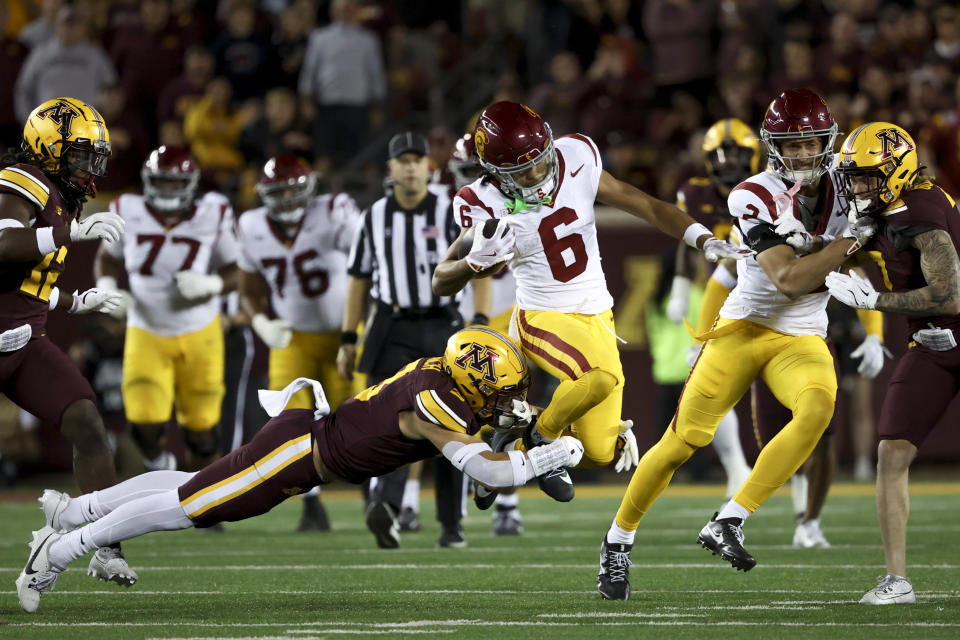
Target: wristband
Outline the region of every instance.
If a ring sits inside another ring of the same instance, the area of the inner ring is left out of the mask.
[[[358,334],[354,331],[342,331],[340,334],[340,345],[355,345],[358,340]]]
[[[696,243],[697,239],[704,235],[712,235],[711,231],[701,223],[693,223],[684,231],[683,240],[686,244],[696,249],[699,248]]]
[[[54,310],[56,307],[59,300],[60,293],[60,289],[57,287],[53,287],[51,290],[49,300],[49,310]]]
[[[44,256],[57,250],[57,246],[55,243],[53,236],[53,227],[42,227],[36,230],[36,238],[38,250],[42,256]]]
[[[474,325],[489,325],[490,320],[488,316],[484,314],[480,313],[475,313],[469,324]]]

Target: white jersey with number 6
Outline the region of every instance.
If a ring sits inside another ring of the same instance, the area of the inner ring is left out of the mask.
[[[540,310],[590,314],[601,313],[611,308],[613,301],[607,289],[597,242],[594,206],[602,169],[600,155],[592,140],[581,134],[573,134],[555,140],[558,167],[557,184],[550,205],[540,205],[517,214],[510,213],[505,205],[507,199],[489,179],[481,179],[461,189],[454,199],[454,215],[461,227],[469,227],[492,218],[507,218],[517,237],[516,256],[508,263],[517,283],[517,304],[521,310]]]
[[[298,232],[291,238],[286,237],[280,227],[268,217],[266,206],[245,212],[239,219],[238,234],[240,245],[239,268],[245,271],[262,275],[270,289],[272,306],[277,315],[298,331],[319,333],[339,330],[347,286],[347,260],[355,230],[360,221],[360,213],[353,199],[348,194],[324,194],[316,197],[308,207]]]
[[[110,210],[125,219],[125,229],[121,239],[104,247],[109,254],[123,260],[135,304],[128,310],[127,324],[163,336],[178,336],[200,330],[209,325],[220,311],[220,296],[215,296],[198,303],[185,300],[179,295],[174,276],[178,272],[187,270],[203,274],[215,273],[218,269],[237,262],[237,250],[232,209],[226,197],[216,192],[209,192],[194,202],[192,211],[174,223],[149,209],[142,195],[126,194],[111,202]]]

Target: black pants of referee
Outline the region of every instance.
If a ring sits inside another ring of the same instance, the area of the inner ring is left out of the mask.
[[[419,315],[396,313],[389,308],[380,306],[364,340],[364,353],[359,366],[359,371],[369,373],[369,384],[374,385],[392,376],[405,365],[420,358],[443,355],[449,336],[464,327],[460,314],[454,309],[442,309]],[[435,484],[437,519],[445,530],[458,529],[463,514],[464,486],[463,473],[455,468],[447,459],[440,457],[435,466]],[[405,467],[378,478],[369,496],[369,501],[383,501],[390,505],[398,515],[401,511],[403,493],[409,470]]]

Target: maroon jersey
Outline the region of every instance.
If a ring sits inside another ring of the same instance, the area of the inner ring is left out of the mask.
[[[328,469],[339,477],[350,482],[359,483],[368,478],[382,475],[410,463],[438,455],[438,450],[430,441],[409,439],[400,432],[399,413],[413,410],[419,418],[451,430],[475,436],[481,426],[468,404],[454,386],[452,379],[442,371],[442,359],[437,357],[420,359],[409,364],[391,378],[364,391],[340,405],[332,415],[315,423],[314,436],[321,458]]]
[[[878,264],[884,277],[884,284],[893,292],[913,290],[927,286],[920,264],[920,251],[912,246],[913,239],[920,234],[935,229],[946,231],[950,236],[956,249],[960,254],[960,215],[952,198],[944,191],[929,181],[925,181],[917,188],[901,193],[902,206],[884,214],[879,221],[878,231],[869,254]],[[910,335],[930,324],[942,328],[960,329],[960,314],[947,316],[907,317]]]
[[[52,289],[63,270],[68,247],[63,246],[45,256],[41,260],[17,263],[0,263],[0,332],[30,323],[35,337],[43,334]],[[31,228],[68,226],[79,214],[79,206],[68,202],[54,182],[39,169],[29,164],[16,164],[0,170],[0,192],[25,199],[35,208],[35,216],[31,222]]]
[[[677,206],[689,214],[695,220],[709,228],[715,236],[722,239],[727,237],[732,226],[726,199],[721,196],[710,179],[702,176],[690,177],[677,191]]]

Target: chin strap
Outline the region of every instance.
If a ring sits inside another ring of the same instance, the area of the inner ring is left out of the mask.
[[[519,198],[515,198],[511,201],[505,201],[505,206],[510,213],[521,213],[542,205],[551,205],[553,200],[552,196],[548,195],[542,200],[534,204],[529,203]]]

